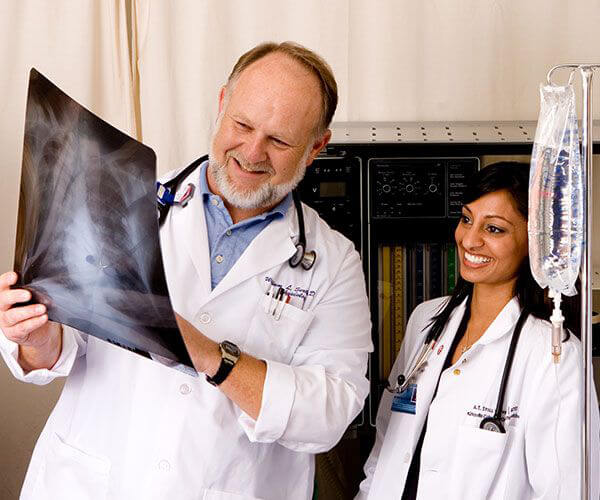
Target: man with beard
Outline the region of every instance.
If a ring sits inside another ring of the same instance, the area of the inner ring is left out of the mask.
[[[96,498],[311,499],[315,454],[332,448],[361,409],[369,387],[364,374],[371,345],[369,313],[360,259],[351,242],[327,226],[310,207],[303,206],[307,249],[314,249],[318,259],[311,269],[289,265],[299,239],[299,218],[290,193],[330,137],[329,125],[337,103],[337,87],[330,68],[319,56],[295,43],[262,44],[240,57],[219,96],[219,116],[208,159],[182,181],[177,197],[192,183],[197,191],[186,206],[172,206],[161,227],[161,244],[171,299],[194,366],[207,377],[194,378],[49,321],[42,305],[11,307],[30,298],[28,291],[8,289],[17,280],[14,272],[0,276],[0,349],[11,371],[22,380],[43,385],[59,376],[67,376],[66,386],[36,446],[22,492],[22,498]]]

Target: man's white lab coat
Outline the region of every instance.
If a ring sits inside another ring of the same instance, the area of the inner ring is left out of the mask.
[[[202,376],[195,378],[65,327],[62,356],[52,370],[37,370],[24,375],[16,360],[18,347],[0,334],[0,351],[16,378],[42,385],[59,376],[67,376],[65,388],[36,445],[22,492],[22,499],[173,499],[238,500],[242,499],[305,500],[312,497],[314,465],[313,454],[332,448],[361,409],[370,386],[365,376],[368,353],[372,349],[369,313],[360,259],[351,242],[329,228],[311,208],[304,207],[308,249],[316,250],[317,262],[310,272],[287,265],[298,233],[296,213],[292,205],[284,218],[273,221],[256,237],[218,286],[211,291],[209,253],[202,200],[198,195],[185,207],[172,208],[161,231],[161,243],[172,304],[175,310],[214,341],[231,340],[247,353],[268,362],[260,415],[255,422]],[[264,311],[266,292],[272,282],[291,290],[308,290],[308,299],[293,297],[278,319]]]

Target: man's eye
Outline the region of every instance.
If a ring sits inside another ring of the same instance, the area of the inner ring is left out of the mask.
[[[245,129],[249,129],[250,127],[246,124],[242,122],[238,121],[235,122],[240,128]]]
[[[272,140],[276,145],[284,147],[288,146],[289,145],[285,142],[277,138],[272,138]]]

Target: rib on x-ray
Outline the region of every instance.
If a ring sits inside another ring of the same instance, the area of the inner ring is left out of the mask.
[[[168,293],[160,249],[156,211],[155,170],[157,161],[152,150],[119,131],[82,107],[33,68],[30,77],[27,105],[15,259],[15,270],[19,275],[18,287],[31,290],[34,302],[46,304],[50,319],[179,369],[196,374],[177,326]]]

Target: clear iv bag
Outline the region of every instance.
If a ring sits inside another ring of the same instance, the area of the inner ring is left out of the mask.
[[[576,294],[575,285],[580,266],[583,241],[583,195],[584,191],[575,102],[573,85],[564,86],[540,85],[540,112],[531,159],[529,190],[529,219],[528,223],[530,264],[532,273],[538,284],[543,288],[549,287],[552,293],[571,296]]]

